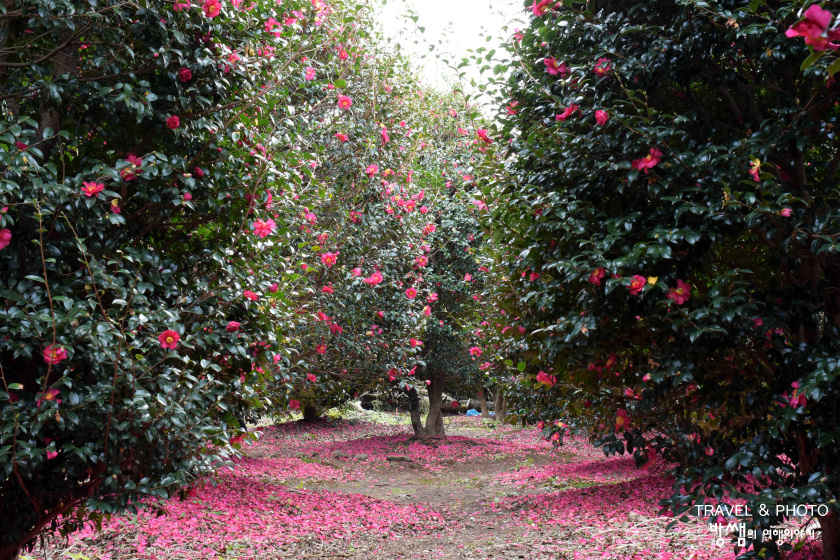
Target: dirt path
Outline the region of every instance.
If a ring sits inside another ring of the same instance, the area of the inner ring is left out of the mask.
[[[196,487],[187,499],[166,502],[167,516],[157,517],[147,512],[114,519],[99,533],[88,531],[75,534],[68,542],[38,550],[35,557],[53,559],[84,559],[211,558],[215,560],[308,558],[315,559],[467,559],[628,558],[670,560],[686,558],[728,558],[725,547],[712,550],[713,540],[700,522],[671,533],[664,528],[671,519],[659,516],[657,502],[670,488],[670,482],[659,473],[636,469],[628,458],[607,458],[580,439],[557,449],[537,438],[536,430],[495,425],[479,418],[455,417],[447,418],[447,438],[430,446],[410,440],[405,418],[389,417],[389,424],[345,420],[307,424],[296,422],[264,427],[260,438],[244,448],[244,457],[230,470],[219,471],[214,482]]]

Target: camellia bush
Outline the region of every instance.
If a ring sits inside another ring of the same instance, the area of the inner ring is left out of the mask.
[[[677,514],[698,514],[697,504],[746,503],[752,516],[737,518],[758,531],[741,552],[746,557],[776,557],[791,544],[780,544],[760,532],[788,519],[819,522],[825,559],[840,556],[838,402],[840,395],[840,244],[837,57],[840,4],[833,2],[704,1],[679,0],[650,2],[533,2],[529,27],[516,34],[510,45],[515,61],[498,100],[505,107],[500,137],[513,137],[508,154],[487,160],[480,177],[488,198],[503,201],[493,212],[498,241],[513,240],[507,271],[517,286],[499,304],[527,322],[527,349],[520,345],[515,355],[528,361],[517,384],[523,409],[531,409],[532,419],[561,420],[586,428],[608,453],[633,453],[640,463],[660,456],[675,465],[675,492],[666,505]],[[563,423],[548,422],[546,436],[566,430]]]
[[[352,22],[362,7],[352,2],[167,2],[125,3],[19,0],[0,6],[0,345],[0,559],[12,558],[44,530],[68,531],[108,513],[167,496],[230,456],[244,429],[245,410],[267,405],[277,383],[291,383],[287,348],[298,347],[294,296],[298,246],[275,242],[305,219],[308,200],[316,200],[306,136],[314,125],[308,110],[319,104],[340,108],[342,95],[313,78],[323,67],[350,76],[356,68],[342,47],[357,31]]]

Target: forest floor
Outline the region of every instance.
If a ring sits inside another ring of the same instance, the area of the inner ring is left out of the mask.
[[[111,519],[100,532],[84,529],[61,541],[52,541],[22,557],[52,560],[232,559],[591,559],[595,558],[651,560],[734,559],[730,541],[720,544],[702,519],[667,527],[674,518],[661,515],[658,501],[671,492],[671,480],[659,469],[638,469],[628,457],[606,457],[582,439],[572,439],[558,449],[541,440],[536,429],[501,425],[481,417],[447,416],[445,439],[428,444],[412,441],[407,416],[387,413],[354,413],[351,418],[336,418],[315,423],[289,422],[259,427],[260,437],[243,445],[244,457],[191,490],[184,500],[174,498],[164,503],[166,515],[156,515],[148,510]]]

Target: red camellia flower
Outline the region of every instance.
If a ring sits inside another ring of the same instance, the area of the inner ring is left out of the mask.
[[[340,109],[346,110],[351,107],[353,102],[351,97],[344,95],[338,95],[338,105]]]
[[[792,214],[792,209],[788,207],[784,207],[786,208],[782,208],[779,212],[780,215],[784,217],[790,217]]]
[[[656,148],[651,147],[648,155],[643,158],[632,161],[632,167],[647,174],[649,170],[658,164],[661,160],[662,152]]]
[[[371,275],[363,279],[364,283],[370,286],[376,285],[382,282],[383,278],[381,272],[376,271]]]
[[[647,279],[643,276],[639,275],[634,275],[631,279],[629,290],[632,295],[637,295],[641,293],[644,287],[647,283]]]
[[[321,254],[320,258],[322,263],[328,268],[333,266],[337,261],[338,252],[326,252]]]
[[[203,4],[202,9],[206,17],[210,18],[214,18],[220,14],[221,8],[221,3],[217,0],[205,0]]]
[[[833,17],[831,13],[817,4],[813,4],[805,11],[803,19],[792,26],[787,30],[785,34],[788,38],[792,38],[800,36],[804,38],[806,44],[810,46],[816,51],[823,51],[829,48],[835,50],[840,48],[840,44],[832,43],[829,41],[840,41],[840,29],[836,29],[829,31],[827,29]]]
[[[539,0],[539,2],[534,0],[531,7],[533,15],[538,17],[543,15],[551,3],[552,0]]]
[[[598,125],[602,126],[609,120],[609,115],[606,111],[602,110],[595,110],[595,118]]]
[[[129,181],[134,180],[141,171],[143,162],[142,159],[130,153],[126,157],[126,159],[130,164],[130,165],[121,169],[120,174],[124,181]]]
[[[236,321],[229,321],[227,325],[226,326],[226,331],[230,332],[234,332],[238,331],[241,325],[241,323]]]
[[[348,141],[348,137],[345,133],[337,132],[339,133],[335,133],[335,137],[340,141],[343,143]]]
[[[81,190],[87,197],[91,197],[104,190],[104,184],[100,183],[93,182],[89,182],[85,181]]]
[[[599,267],[590,273],[589,278],[589,282],[594,285],[599,286],[606,275],[606,271],[603,267]]]
[[[561,75],[559,76],[564,77],[570,72],[565,62],[558,65],[556,59],[552,57],[547,57],[544,59],[544,63],[547,72],[551,75]]]
[[[177,129],[180,125],[180,120],[178,116],[174,115],[172,115],[166,119],[166,124],[168,128],[173,129]]]
[[[55,345],[50,345],[45,347],[42,353],[44,361],[49,364],[54,365],[59,363],[68,357],[66,350],[63,347]]]
[[[413,299],[415,298],[417,294],[417,290],[413,287],[408,287],[410,288],[406,289],[405,294],[408,299]]]
[[[673,301],[678,305],[682,305],[690,298],[691,292],[691,286],[683,281],[678,279],[676,288],[671,289],[667,295],[667,298]]]
[[[259,219],[254,221],[252,227],[255,235],[261,238],[264,238],[274,232],[276,228],[276,223],[271,219],[265,220]]]
[[[625,409],[620,409],[616,412],[615,427],[615,432],[622,432],[629,427],[629,417]]]
[[[252,291],[248,290],[244,290],[243,292],[243,296],[248,299],[252,301],[257,301],[259,298],[258,294]]]
[[[288,408],[294,410],[299,410],[300,408],[300,401],[299,401],[295,399],[290,399],[288,403]]]
[[[316,351],[317,353],[322,355],[326,353],[326,345],[322,344],[320,344],[316,346]]]
[[[276,293],[278,291],[279,287],[278,283],[274,282],[276,283],[272,283],[269,287],[269,291],[272,293]]]
[[[555,121],[564,121],[578,110],[579,106],[576,104],[571,104],[560,114],[555,115]]]
[[[5,229],[0,230],[0,250],[5,249],[10,243],[12,236],[12,232],[7,228],[3,228]]]
[[[545,372],[540,370],[536,377],[536,381],[547,386],[548,387],[552,387],[556,382],[556,377]]]
[[[477,136],[483,141],[488,144],[492,143],[493,141],[488,135],[487,130],[485,129],[480,128],[476,130],[476,132]]]
[[[36,404],[37,407],[40,407],[44,402],[53,401],[59,404],[63,401],[57,398],[60,393],[58,389],[50,388],[37,399]]]
[[[191,70],[185,67],[182,67],[177,74],[178,79],[183,83],[189,82],[192,78],[192,74]]]
[[[610,71],[611,67],[611,63],[610,59],[602,57],[597,60],[593,72],[600,76],[604,76]]]
[[[180,339],[180,335],[175,331],[170,328],[159,335],[158,338],[161,347],[165,349],[175,349]]]

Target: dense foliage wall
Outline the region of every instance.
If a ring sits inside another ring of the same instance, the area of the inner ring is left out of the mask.
[[[632,453],[642,462],[656,454],[676,463],[677,484],[669,506],[678,513],[695,511],[692,504],[742,498],[751,506],[753,527],[768,528],[786,516],[775,505],[819,504],[826,558],[837,558],[840,534],[838,519],[838,398],[840,394],[840,244],[838,121],[837,44],[838,3],[828,2],[814,8],[798,1],[533,2],[530,26],[512,38],[513,68],[498,101],[505,106],[501,135],[513,137],[509,153],[487,163],[484,186],[489,198],[508,201],[494,213],[499,241],[511,240],[513,250],[506,264],[516,285],[500,304],[527,322],[528,344],[514,355],[529,361],[518,384],[521,406],[535,419],[573,421],[588,428],[607,452]],[[775,554],[776,544],[755,539],[748,553]],[[546,434],[564,431],[564,424],[548,422]],[[761,504],[770,506],[771,515],[759,516]]]

